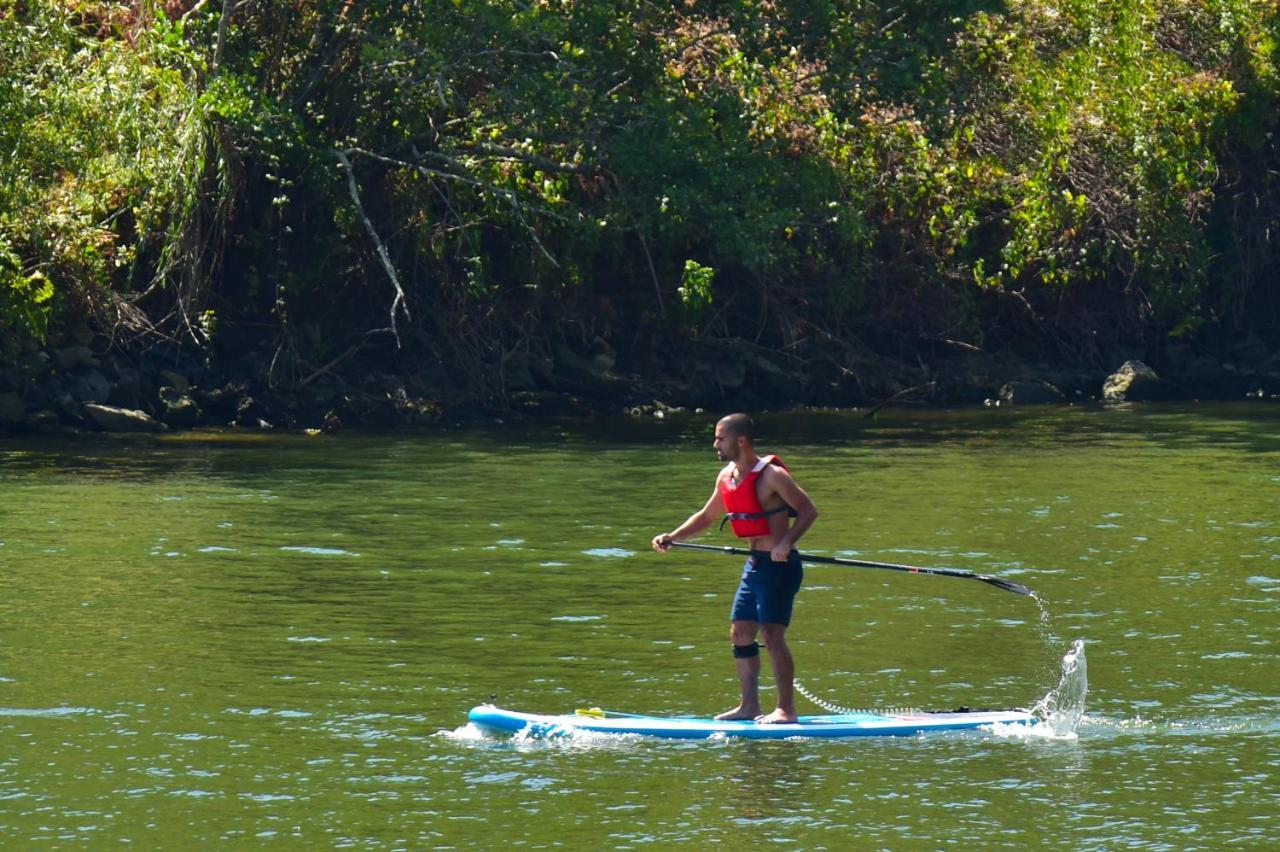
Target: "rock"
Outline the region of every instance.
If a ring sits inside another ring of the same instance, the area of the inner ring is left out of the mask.
[[[34,351],[24,352],[19,362],[22,367],[34,377],[42,377],[46,374],[53,362],[52,358],[44,350],[37,349]]]
[[[144,394],[143,389],[143,378],[140,372],[128,366],[122,366],[117,369],[117,379],[105,402],[114,407],[129,409],[139,409],[143,407]]]
[[[50,409],[40,409],[27,415],[24,420],[24,425],[28,430],[36,432],[53,432],[58,430],[60,426],[60,419],[57,413]]]
[[[407,391],[402,387],[387,395],[398,422],[417,423],[428,423],[438,420],[441,412],[439,404],[429,399],[409,395]],[[342,425],[334,411],[329,411],[325,417],[325,423],[329,421],[331,416],[337,422],[339,429]]]
[[[85,411],[96,425],[104,431],[117,433],[134,432],[155,432],[164,431],[166,427],[142,411],[116,408],[89,402],[82,405]]]
[[[268,419],[268,412],[266,406],[252,396],[247,395],[240,398],[236,406],[235,425],[243,427],[271,429]]]
[[[722,388],[733,390],[742,387],[746,381],[746,365],[740,360],[720,360],[714,363],[714,370],[716,381]]]
[[[1000,389],[999,397],[1002,402],[1010,404],[1028,405],[1047,404],[1059,404],[1066,401],[1065,395],[1056,387],[1048,382],[1037,380],[1019,380],[1005,383]]]
[[[64,348],[59,351],[55,359],[55,364],[60,370],[69,371],[81,365],[98,366],[98,362],[92,350],[86,345],[77,345]]]
[[[586,409],[582,402],[568,394],[549,391],[521,391],[511,395],[511,401],[514,409],[526,414],[544,416],[561,416],[582,414]]]
[[[1128,362],[1142,362],[1146,355],[1143,349],[1135,346],[1118,343],[1100,343],[1100,349],[1099,358],[1102,363],[1117,363],[1122,365]]]
[[[1243,394],[1247,386],[1246,380],[1233,367],[1211,358],[1197,357],[1189,362],[1179,377],[1185,393],[1197,399],[1226,399],[1237,398]]]
[[[202,417],[202,413],[197,403],[188,395],[173,387],[165,386],[160,389],[159,397],[164,409],[163,420],[167,425],[177,428],[190,428],[198,425]]]
[[[21,396],[14,392],[0,394],[0,425],[16,425],[22,422],[25,414],[25,404]]]
[[[74,376],[68,383],[68,390],[75,399],[81,402],[106,403],[112,391],[112,384],[101,372],[94,368],[90,368]]]
[[[788,372],[771,359],[763,355],[756,355],[755,362],[764,373],[776,376],[786,376]]]
[[[1253,370],[1262,365],[1269,357],[1271,353],[1265,343],[1256,334],[1250,334],[1232,345],[1231,350],[1232,358],[1239,367],[1246,370]]]
[[[1100,388],[1107,377],[1106,372],[1081,368],[1050,370],[1039,373],[1040,379],[1058,390],[1067,401],[1078,401],[1097,398]]]
[[[1273,397],[1280,392],[1280,355],[1272,355],[1258,364],[1245,375],[1241,376],[1250,390],[1261,391],[1263,397]]]
[[[503,373],[503,381],[508,391],[531,390],[536,389],[536,381],[527,359],[517,357],[505,365]]]
[[[83,405],[70,394],[64,392],[52,396],[56,410],[60,415],[61,419],[77,426],[84,425],[87,417]]]
[[[616,363],[617,359],[617,352],[611,344],[600,336],[596,335],[591,342],[591,347],[598,365],[604,370],[611,370]]]
[[[660,400],[655,400],[651,403],[645,403],[624,407],[623,411],[630,416],[636,417],[651,416],[660,420],[672,415],[683,414],[688,410],[684,407],[676,405],[670,405]]]
[[[1193,348],[1186,344],[1167,343],[1160,351],[1156,361],[1160,368],[1161,372],[1169,376],[1179,375],[1186,371],[1197,356]]]
[[[998,397],[999,393],[996,385],[975,383],[963,375],[943,375],[939,380],[935,390],[935,398],[946,405],[979,405],[994,397]],[[858,404],[866,404],[861,399]]]
[[[1152,368],[1137,359],[1125,362],[1118,370],[1106,379],[1102,391],[1103,401],[1111,403],[1141,401],[1160,399],[1166,395],[1166,389],[1164,384]]]
[[[167,369],[163,369],[157,373],[157,377],[162,384],[173,388],[182,393],[189,391],[191,386],[189,379],[184,375],[175,371]]]
[[[585,393],[608,395],[625,392],[631,384],[604,367],[604,362],[594,357],[582,357],[561,344],[555,348],[555,378],[576,390],[580,390]]]
[[[237,401],[247,392],[247,386],[243,383],[228,383],[226,386],[209,390],[202,389],[195,391],[193,395],[206,415],[214,421],[222,423],[231,421],[235,417]]]

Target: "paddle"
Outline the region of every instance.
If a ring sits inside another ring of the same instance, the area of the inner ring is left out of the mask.
[[[923,567],[853,559],[802,554],[801,559],[805,562],[831,564],[901,571],[905,572],[975,579],[1014,593],[1031,596],[1033,592],[1027,586],[987,575],[959,569]],[[696,549],[719,552],[731,555],[749,555],[751,551],[739,548],[672,541],[668,544],[672,547]]]

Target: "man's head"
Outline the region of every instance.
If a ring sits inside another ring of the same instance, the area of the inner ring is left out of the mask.
[[[724,417],[716,424],[714,445],[720,458],[726,461],[738,459],[743,452],[753,448],[756,428],[753,420],[746,413],[734,413]]]

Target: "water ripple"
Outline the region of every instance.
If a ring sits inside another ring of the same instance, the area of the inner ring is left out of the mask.
[[[360,557],[360,553],[350,551],[340,548],[332,548],[312,546],[282,546],[278,549],[282,551],[303,553],[312,555],[329,556],[341,556]]]

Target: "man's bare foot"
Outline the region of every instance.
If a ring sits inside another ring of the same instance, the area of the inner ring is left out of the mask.
[[[797,721],[797,715],[794,711],[788,712],[779,708],[766,715],[756,716],[756,722],[760,724],[768,724],[793,723]]]
[[[719,714],[715,716],[715,720],[723,721],[740,720],[749,720],[756,719],[759,715],[759,707],[751,708],[745,708],[741,705],[730,710]]]

